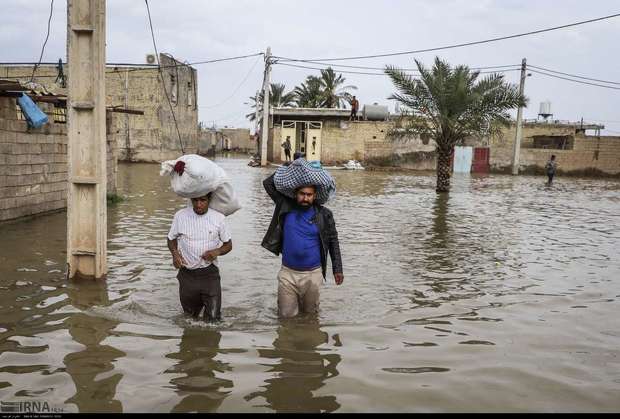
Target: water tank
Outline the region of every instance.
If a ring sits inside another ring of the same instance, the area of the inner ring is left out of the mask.
[[[544,117],[546,117],[545,118],[552,115],[551,108],[551,103],[550,101],[540,102],[539,115]]]
[[[371,105],[364,105],[362,113],[364,120],[376,121],[383,120],[387,120],[389,114],[388,107],[382,105],[375,104]]]

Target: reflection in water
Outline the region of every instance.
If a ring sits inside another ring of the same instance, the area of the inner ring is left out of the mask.
[[[260,396],[266,400],[267,406],[278,412],[311,412],[315,413],[336,411],[340,406],[335,396],[314,396],[313,392],[322,387],[325,380],[338,375],[337,365],[341,360],[340,355],[333,353],[323,353],[319,346],[328,342],[328,334],[320,330],[318,322],[311,320],[302,323],[299,319],[283,319],[277,331],[277,337],[273,343],[273,349],[258,349],[259,355],[264,358],[277,360],[276,364],[267,364],[272,367],[269,371],[273,373],[273,377],[266,380],[265,390],[248,395],[244,398],[248,401]]]
[[[113,347],[101,344],[118,324],[118,322],[77,312],[65,321],[72,339],[86,347],[82,350],[67,354],[63,360],[66,366],[66,371],[71,377],[75,385],[76,393],[64,403],[72,403],[78,406],[79,412],[123,412],[121,401],[115,399],[117,386],[122,377],[121,373],[114,373],[114,361],[127,354]],[[87,309],[94,306],[105,306],[110,305],[107,292],[107,285],[105,281],[91,281],[85,280],[73,282],[69,285],[67,292],[72,305],[82,309]]]
[[[448,217],[449,201],[449,193],[437,194],[432,213],[433,211],[431,234],[426,247],[428,249],[427,254],[427,269],[431,272],[441,272],[452,271],[454,267],[453,260],[449,255],[451,244],[451,235],[450,235],[447,221]]]
[[[183,375],[170,380],[177,392],[183,399],[173,408],[171,412],[215,412],[230,392],[221,389],[232,389],[234,383],[230,380],[217,377],[216,372],[222,374],[232,371],[231,367],[226,363],[215,359],[218,354],[221,335],[218,331],[200,328],[186,328],[181,339],[178,352],[167,355],[167,358],[180,360],[176,365],[166,371],[168,373],[175,373]]]
[[[299,320],[279,323],[275,309],[276,275],[280,259],[259,246],[274,209],[261,184],[273,168],[248,168],[246,159],[217,159],[232,179],[244,208],[228,218],[237,249],[222,260],[223,318],[219,332],[179,321],[178,285],[165,242],[173,214],[187,203],[171,192],[169,179],[159,176],[157,164],[119,164],[119,192],[128,199],[108,208],[108,281],[69,283],[65,280],[66,214],[60,213],[0,226],[3,241],[0,247],[0,400],[47,400],[53,405],[83,412],[194,411],[277,411],[318,412],[419,410],[424,411],[618,411],[618,368],[620,340],[617,318],[620,290],[620,259],[615,256],[620,242],[620,182],[608,180],[562,179],[550,189],[540,177],[487,176],[455,179],[450,195],[436,196],[433,175],[334,170],[339,192],[329,206],[336,218],[347,278],[345,286],[335,287],[330,273],[321,298],[320,324]],[[342,349],[336,335],[329,343],[325,332],[335,326],[347,344]]]

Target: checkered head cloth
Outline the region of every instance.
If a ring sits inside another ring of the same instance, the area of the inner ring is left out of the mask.
[[[303,158],[296,159],[288,166],[279,167],[276,171],[274,177],[275,188],[281,193],[291,198],[295,198],[295,193],[298,188],[306,186],[316,186],[316,192],[315,200],[322,205],[335,195],[336,189],[335,181],[327,171],[321,168],[316,168]]]

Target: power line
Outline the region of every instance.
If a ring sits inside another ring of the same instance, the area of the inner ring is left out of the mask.
[[[588,80],[605,83],[617,85],[620,85],[620,83],[618,82],[609,81],[581,76],[562,72],[549,69],[546,68],[533,65],[528,65],[528,67],[535,68],[541,70],[542,70],[553,73],[560,74],[572,77],[577,78]]]
[[[595,86],[609,89],[620,90],[620,87],[614,87],[600,84],[587,82],[579,80],[572,79],[544,72],[537,70],[532,69],[528,69],[528,71],[539,74],[564,80],[582,84]]]
[[[290,61],[299,62],[322,65],[326,66],[335,67],[351,68],[356,69],[378,70],[382,71],[385,69],[382,67],[360,66],[339,64],[325,63],[318,61],[305,60],[282,57],[277,56],[275,57],[286,61]],[[520,67],[521,64],[515,64],[511,65],[492,66],[476,67],[470,67],[471,70],[475,70],[498,69],[507,68]],[[401,68],[401,70],[415,72],[419,73],[419,70],[416,68]],[[276,63],[280,62],[278,60]]]
[[[34,66],[32,75],[30,81],[33,82],[37,68],[40,64],[43,56],[46,45],[49,38],[50,32],[51,18],[52,20],[53,10],[54,0],[51,0],[50,11],[47,27],[47,32],[45,40],[42,47],[40,57],[38,63]]]
[[[324,70],[324,68],[305,66],[293,64],[290,64],[277,62],[273,64],[279,65],[300,68],[318,70]],[[353,74],[374,75],[381,76],[385,76],[385,74],[383,73],[358,72],[356,71],[338,71],[341,73]]]
[[[159,59],[159,55],[157,49],[151,17],[150,10],[148,3],[148,0],[145,0],[148,16],[151,35],[157,61],[158,65],[159,74],[161,79],[164,92],[170,108],[175,125],[178,138],[180,144],[181,152],[185,154],[175,114],[169,97],[167,92],[166,85],[160,65]]]
[[[213,108],[218,107],[223,104],[225,103],[233,97],[235,96],[235,95],[241,87],[247,80],[252,73],[253,71],[260,59],[260,57],[256,59],[256,60],[252,66],[249,71],[243,79],[239,84],[234,90],[231,95],[222,101],[214,105],[202,106],[199,108]]]
[[[352,74],[367,75],[384,76],[388,75],[384,73],[370,72],[362,72],[352,71],[338,70],[339,73]],[[305,66],[278,62],[274,64],[285,66],[300,68],[318,70],[324,70],[324,68]],[[480,74],[499,73],[503,73],[513,71],[520,71],[520,68],[511,68],[513,69],[508,69],[492,71],[479,71]]]
[[[354,60],[374,58],[393,56],[406,55],[456,48],[493,42],[536,34],[585,24],[608,19],[620,16],[620,13],[614,14],[592,19],[572,23],[533,31],[483,40],[438,47],[400,52],[371,55],[333,58],[312,59],[304,61],[335,61]]]

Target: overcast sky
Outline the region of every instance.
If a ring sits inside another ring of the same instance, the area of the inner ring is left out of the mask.
[[[619,13],[620,2],[616,0],[549,0],[544,2],[529,0],[373,0],[291,0],[269,1],[229,0],[149,0],[158,50],[191,62],[264,52],[269,45],[274,55],[306,59],[369,55],[436,47],[521,33]],[[465,64],[472,67],[520,64],[524,56],[530,64],[555,70],[620,83],[620,16],[612,19],[525,37],[442,51],[393,57],[340,62],[340,64],[379,67],[389,64],[412,68],[414,57],[430,65],[436,54],[452,64]],[[251,110],[244,103],[260,88],[264,60],[259,56],[236,61],[198,65],[199,120],[220,126],[253,127],[243,116]],[[620,135],[620,91],[575,83],[533,73],[526,81],[525,93],[531,99],[523,117],[536,119],[540,102],[550,100],[555,119],[598,121],[606,126],[605,134]],[[37,61],[45,37],[51,0],[0,0],[0,62]],[[153,52],[144,0],[107,0],[107,62],[145,63],[145,55]],[[356,94],[361,104],[376,102],[387,105],[392,112],[395,104],[386,98],[395,90],[387,76],[344,74],[347,83],[359,87]],[[55,0],[50,36],[42,61],[55,61],[66,58],[66,0]],[[317,71],[275,65],[272,72],[272,82],[284,82],[289,90]],[[507,80],[518,84],[519,71],[505,73]]]

